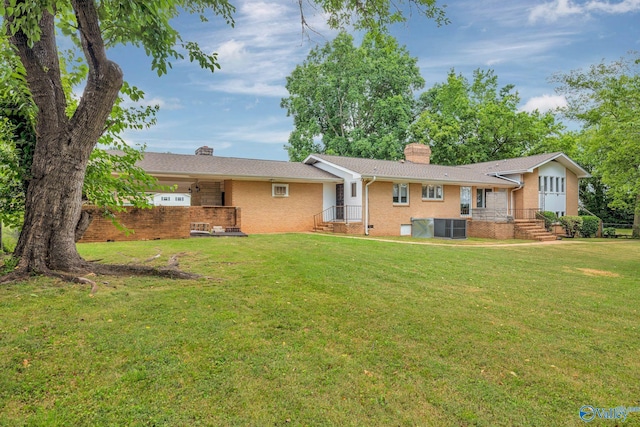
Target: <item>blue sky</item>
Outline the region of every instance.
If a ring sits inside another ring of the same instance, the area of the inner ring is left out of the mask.
[[[280,106],[281,97],[286,97],[285,79],[297,65],[305,59],[310,49],[331,40],[335,32],[327,28],[322,15],[308,11],[306,17],[316,32],[302,35],[298,0],[239,0],[232,3],[237,7],[234,29],[217,19],[202,26],[195,17],[182,16],[175,21],[185,40],[197,40],[206,52],[218,52],[221,69],[213,74],[185,61],[175,63],[168,75],[159,78],[142,51],[127,47],[112,50],[109,55],[123,67],[126,80],[146,92],[146,102],[161,105],[157,125],[150,129],[125,133],[125,139],[132,144],[146,143],[148,151],[189,154],[202,145],[213,147],[218,156],[287,160],[285,145],[292,127],[292,120]],[[417,58],[426,89],[446,79],[447,72],[452,68],[468,77],[475,68],[494,69],[501,85],[514,84],[522,99],[521,110],[547,110],[564,102],[548,79],[552,74],[586,67],[604,60],[612,61],[640,48],[640,0],[551,0],[460,0],[449,2],[446,9],[450,24],[441,27],[424,17],[412,16],[408,23],[391,27],[391,33]]]

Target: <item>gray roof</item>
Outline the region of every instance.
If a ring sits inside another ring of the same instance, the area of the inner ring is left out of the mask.
[[[202,179],[208,177],[214,178],[257,179],[279,179],[307,181],[339,181],[337,177],[329,173],[307,164],[284,161],[261,160],[203,155],[189,155],[165,153],[145,152],[144,157],[137,165],[152,175],[159,176],[185,175]]]
[[[500,186],[516,186],[514,182],[495,176],[531,172],[536,168],[550,161],[557,161],[574,172],[580,178],[590,177],[587,172],[563,153],[553,153],[459,166],[446,166],[430,164],[421,164],[404,161],[391,161],[316,154],[311,155],[302,163],[294,162],[250,159],[204,155],[190,155],[166,153],[144,152],[144,158],[136,164],[152,175],[159,177],[190,177],[200,179],[212,178],[219,179],[227,178],[240,179],[277,180],[325,182],[338,182],[340,178],[313,165],[319,161],[346,169],[366,177],[384,180],[402,180],[411,181],[452,183],[464,185],[485,184]]]
[[[392,180],[412,180],[424,182],[448,182],[460,184],[490,184],[502,186],[515,186],[512,182],[489,175],[480,170],[464,166],[445,166],[429,164],[419,164],[406,161],[392,161],[335,156],[320,154],[313,154],[306,159],[304,163],[311,164],[321,161],[353,171],[365,177],[375,177],[379,179]]]
[[[493,161],[472,164],[464,166],[492,175],[499,174],[515,174],[531,172],[536,168],[551,161],[557,161],[569,169],[576,174],[578,178],[585,178],[590,177],[589,173],[563,153],[559,152],[551,153]]]

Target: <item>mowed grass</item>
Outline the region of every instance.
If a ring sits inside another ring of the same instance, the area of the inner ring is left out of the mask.
[[[146,426],[276,426],[469,426],[584,425],[577,414],[581,406],[609,407],[640,406],[640,241],[583,240],[555,245],[509,245],[493,247],[415,245],[318,235],[282,235],[79,245],[84,257],[111,263],[144,263],[161,266],[174,254],[180,254],[180,268],[205,276],[190,282],[130,277],[98,277],[99,291],[91,297],[88,287],[44,279],[0,287],[0,426]],[[640,425],[640,413],[632,413],[623,425]],[[593,425],[616,425],[616,421],[595,419]]]

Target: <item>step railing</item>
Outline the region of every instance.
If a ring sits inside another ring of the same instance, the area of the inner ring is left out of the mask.
[[[511,209],[511,215],[514,220],[540,220],[541,211],[535,207],[530,209]]]
[[[323,223],[340,222],[349,223],[362,221],[362,206],[356,205],[346,205],[342,206],[332,206],[319,213],[314,216],[314,229],[316,229]]]

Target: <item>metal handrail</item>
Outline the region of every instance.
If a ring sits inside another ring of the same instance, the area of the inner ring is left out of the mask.
[[[320,223],[328,223],[338,221],[343,221],[348,224],[350,222],[358,222],[362,221],[362,206],[356,205],[346,205],[342,206],[332,206],[319,213],[314,215],[314,228],[318,227]]]
[[[511,209],[511,216],[515,219],[534,220],[538,219],[538,214],[541,212],[540,209],[534,208],[528,209]]]

